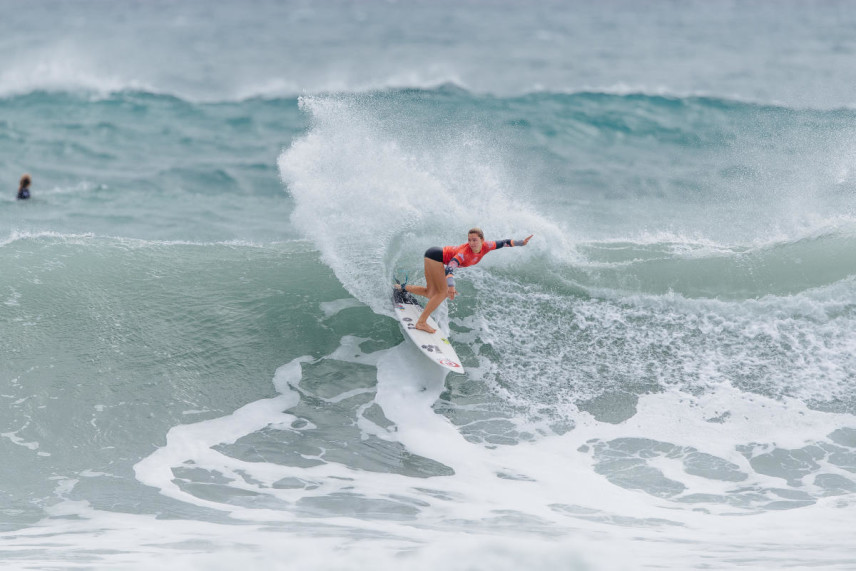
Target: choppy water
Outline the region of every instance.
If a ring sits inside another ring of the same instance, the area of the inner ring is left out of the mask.
[[[531,6],[508,2],[92,2],[3,3],[0,94],[0,252],[0,567],[41,569],[229,569],[248,564],[284,569],[567,569],[853,567],[856,488],[856,208],[853,8],[847,3],[543,3]],[[421,280],[421,254],[428,246],[461,243],[474,224],[493,238],[535,236],[527,249],[500,250],[460,275],[460,297],[437,312],[468,372],[446,377],[404,340],[387,302],[393,276]],[[33,199],[14,201],[17,178],[32,173]]]

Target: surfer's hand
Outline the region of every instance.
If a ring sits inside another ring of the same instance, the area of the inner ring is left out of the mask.
[[[454,286],[448,286],[447,296],[450,300],[454,300],[456,295],[457,295],[457,292]]]
[[[528,245],[529,240],[534,236],[534,234],[529,236],[523,240],[523,246]]]

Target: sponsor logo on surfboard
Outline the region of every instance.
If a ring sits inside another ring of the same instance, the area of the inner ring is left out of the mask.
[[[450,340],[442,335],[439,330],[434,335],[421,330],[416,329],[415,324],[422,308],[412,297],[404,298],[397,290],[394,296],[393,305],[397,318],[409,337],[420,350],[434,362],[457,373],[462,373],[464,369],[457,356]],[[428,324],[436,328],[436,324],[430,319]]]

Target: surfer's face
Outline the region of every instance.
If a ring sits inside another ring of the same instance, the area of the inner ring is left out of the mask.
[[[468,235],[468,243],[473,253],[479,253],[482,247],[483,241],[478,234],[472,233]]]

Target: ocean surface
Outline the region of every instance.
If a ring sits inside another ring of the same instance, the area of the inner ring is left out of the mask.
[[[846,1],[404,1],[0,0],[0,275],[0,569],[64,569],[538,570],[856,568],[856,34],[856,5]],[[534,237],[528,247],[497,251],[459,274],[459,297],[436,313],[467,371],[446,375],[405,339],[390,309],[390,285],[395,278],[420,283],[425,248],[463,243],[472,225],[492,239]],[[15,201],[17,181],[25,171],[33,177],[31,201]]]

